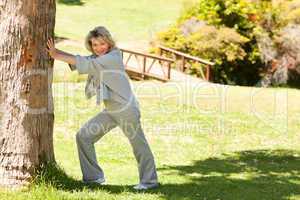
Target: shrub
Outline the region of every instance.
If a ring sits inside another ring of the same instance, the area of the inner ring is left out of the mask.
[[[260,58],[254,36],[252,32],[255,27],[255,22],[249,20],[249,16],[255,13],[255,7],[250,5],[246,0],[230,0],[226,1],[220,0],[211,0],[213,1],[200,0],[191,7],[187,7],[175,25],[165,31],[158,33],[157,40],[164,45],[189,54],[210,60],[217,64],[213,67],[213,81],[222,83],[246,85],[253,84],[259,80],[259,76]]]
[[[157,34],[157,41],[162,44],[180,51],[204,58],[215,62],[216,64],[213,68],[213,81],[221,83],[244,85],[255,85],[267,72],[266,68],[270,67],[269,59],[273,60],[280,48],[276,38],[281,37],[282,30],[291,23],[300,23],[300,0],[288,1],[254,0],[199,0],[195,3],[187,6],[175,24],[167,30]],[[268,51],[272,51],[276,53],[269,58]]]

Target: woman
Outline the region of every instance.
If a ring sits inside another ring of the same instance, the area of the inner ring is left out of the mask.
[[[89,98],[95,95],[97,96],[97,104],[104,103],[105,109],[92,118],[81,127],[76,136],[76,140],[81,168],[83,176],[83,181],[88,183],[93,182],[101,184],[105,182],[104,174],[96,159],[94,144],[109,131],[117,126],[119,126],[128,138],[131,145],[138,164],[139,178],[139,184],[133,187],[137,190],[144,190],[156,187],[158,186],[157,174],[153,155],[143,132],[140,121],[140,115],[139,104],[131,89],[129,81],[125,71],[121,52],[116,46],[109,32],[105,27],[99,26],[90,31],[86,37],[85,47],[93,54],[90,56],[73,55],[63,51],[56,49],[53,40],[49,39],[47,43],[47,50],[52,58],[68,63],[72,70],[76,70],[81,74],[88,74],[85,90],[86,97]]]

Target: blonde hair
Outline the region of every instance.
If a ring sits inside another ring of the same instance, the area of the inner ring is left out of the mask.
[[[109,51],[116,47],[115,41],[113,39],[109,31],[103,26],[98,26],[93,29],[94,30],[89,31],[89,32],[85,39],[85,46],[87,49],[89,51],[93,53],[92,47],[91,38],[100,38],[104,40],[108,45],[109,43]]]

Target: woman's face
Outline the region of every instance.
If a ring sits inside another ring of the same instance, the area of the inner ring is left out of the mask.
[[[109,50],[110,47],[108,43],[106,42],[101,38],[97,37],[98,38],[92,38],[90,39],[91,43],[91,46],[94,53],[99,56],[102,55],[106,54]]]

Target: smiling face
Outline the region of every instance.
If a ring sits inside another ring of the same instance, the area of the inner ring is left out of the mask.
[[[100,37],[94,37],[90,39],[91,45],[91,47],[95,55],[96,54],[98,56],[106,54],[109,50],[110,49],[110,45],[106,42]]]

